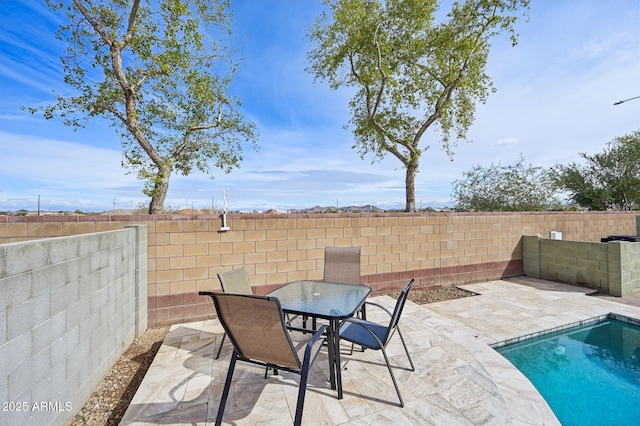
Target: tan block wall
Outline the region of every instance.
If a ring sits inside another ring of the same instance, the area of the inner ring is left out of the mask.
[[[541,212],[519,213],[446,213],[281,214],[230,214],[227,218],[231,231],[220,232],[221,218],[217,215],[175,215],[0,217],[0,243],[118,229],[127,224],[147,224],[149,241],[148,263],[149,326],[204,318],[214,313],[210,301],[197,295],[197,291],[220,289],[217,273],[244,265],[247,269],[255,292],[263,294],[287,282],[302,279],[322,279],[324,246],[362,246],[362,281],[373,287],[374,292],[399,287],[412,277],[416,278],[415,288],[433,286],[450,286],[455,284],[522,275],[522,236],[538,234],[548,238],[550,231],[561,231],[565,240],[598,242],[602,237],[613,234],[635,235],[638,226],[635,212]]]

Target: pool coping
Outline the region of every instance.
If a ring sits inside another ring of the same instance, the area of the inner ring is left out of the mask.
[[[536,332],[528,333],[501,341],[490,343],[488,344],[491,348],[496,349],[539,337],[581,326],[609,319],[617,320],[640,327],[640,319],[633,318],[626,315],[619,314],[614,312],[609,313],[604,315],[600,315],[590,318],[550,328]]]

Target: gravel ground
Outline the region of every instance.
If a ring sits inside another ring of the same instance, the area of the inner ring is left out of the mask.
[[[433,287],[425,290],[417,289],[413,289],[409,292],[408,299],[418,304],[423,304],[432,303],[467,297],[475,295],[474,293],[454,287],[447,288],[439,287]],[[397,298],[401,291],[391,291],[375,295],[388,295],[394,298]]]
[[[135,339],[131,346],[126,350],[74,418],[70,424],[74,426],[97,425],[118,425],[154,358],[169,330],[169,326],[164,327],[150,328],[141,336]]]
[[[135,340],[119,359],[69,425],[76,426],[118,425],[130,403],[155,356],[169,330],[168,326],[155,328],[150,328],[141,336]],[[419,304],[431,303],[472,296],[474,293],[453,287],[449,288],[442,288],[436,287],[425,290],[412,290],[409,294],[409,300]],[[395,298],[399,295],[398,291],[381,293]]]

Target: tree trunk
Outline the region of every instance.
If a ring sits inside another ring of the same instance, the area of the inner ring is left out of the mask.
[[[406,203],[405,212],[416,212],[415,203],[415,177],[418,169],[418,165],[408,165],[406,171],[405,185],[406,191]]]
[[[154,186],[153,193],[149,207],[148,214],[162,214],[164,209],[164,205],[169,186],[169,182],[171,174],[171,168],[166,166],[159,171],[157,179]]]

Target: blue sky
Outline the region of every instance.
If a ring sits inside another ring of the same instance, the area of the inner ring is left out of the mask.
[[[640,3],[636,0],[572,0],[532,1],[529,21],[518,23],[519,44],[513,48],[506,37],[495,38],[487,69],[497,90],[486,103],[478,105],[475,122],[467,136],[471,143],[459,142],[452,162],[440,148],[438,133],[426,134],[422,144],[431,148],[423,155],[416,183],[416,206],[451,206],[451,184],[474,165],[512,164],[522,156],[531,164],[547,167],[557,163],[581,162],[578,152],[599,153],[611,139],[640,129],[640,98],[615,106],[615,101],[640,96]],[[240,42],[243,59],[232,92],[242,98],[244,114],[258,125],[260,149],[257,153],[246,147],[242,166],[228,174],[218,171],[213,180],[204,175],[173,176],[165,206],[173,208],[200,208],[221,207],[223,186],[232,210],[290,209],[299,207],[373,204],[383,208],[404,208],[404,169],[393,157],[372,165],[370,157],[362,160],[352,146],[351,131],[343,129],[349,118],[348,91],[333,91],[304,71],[310,45],[305,33],[321,9],[321,0],[233,0],[235,35]],[[78,132],[64,126],[60,120],[48,120],[21,110],[21,106],[39,106],[53,101],[53,90],[66,94],[59,57],[64,47],[53,37],[60,19],[39,0],[0,0],[0,210],[36,209],[39,195],[42,209],[100,211],[135,207],[149,201],[142,193],[143,184],[121,168],[122,153],[118,136],[100,119]]]

